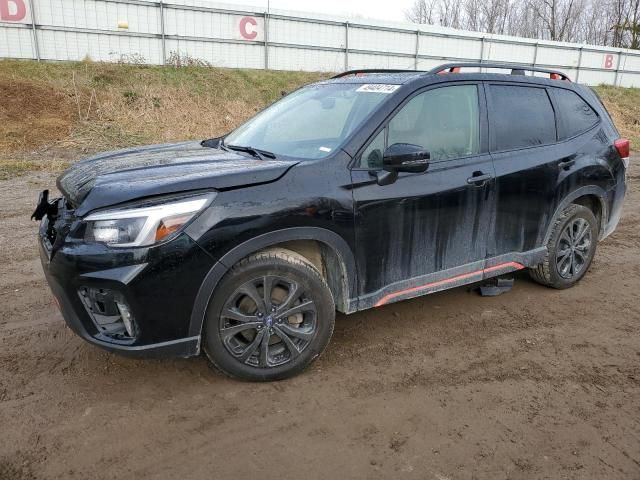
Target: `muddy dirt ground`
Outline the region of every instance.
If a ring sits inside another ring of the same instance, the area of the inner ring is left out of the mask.
[[[616,233],[602,244],[590,272],[578,287],[564,292],[546,289],[519,275],[512,293],[487,299],[468,289],[461,288],[348,316],[338,316],[334,337],[326,353],[303,375],[280,383],[252,384],[230,380],[209,368],[203,358],[183,360],[133,360],[109,354],[85,343],[66,328],[50,297],[36,254],[36,225],[28,220],[38,191],[54,184],[53,174],[30,174],[0,183],[0,478],[102,479],[351,478],[486,479],[640,479],[640,281],[640,168],[633,158],[625,216]]]

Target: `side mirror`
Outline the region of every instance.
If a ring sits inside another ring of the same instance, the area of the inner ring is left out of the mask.
[[[383,155],[383,169],[390,172],[407,172],[418,173],[426,171],[429,165],[430,153],[418,145],[403,143],[396,143],[389,146],[385,151]]]

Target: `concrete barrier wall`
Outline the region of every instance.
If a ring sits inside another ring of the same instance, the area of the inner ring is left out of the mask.
[[[380,68],[427,69],[448,61],[486,61],[514,63],[562,70],[575,81],[590,84],[606,84],[640,87],[640,51],[517,38],[411,24],[348,20],[342,18],[278,10],[266,13],[251,7],[239,7],[193,0],[176,0],[172,2],[139,0],[0,0],[0,57],[47,60],[81,60],[88,57],[96,61],[119,61],[164,64],[172,56],[197,58],[215,66],[283,70],[336,71],[357,68]]]

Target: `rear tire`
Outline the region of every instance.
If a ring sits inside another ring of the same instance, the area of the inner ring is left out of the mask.
[[[335,317],[334,301],[330,290],[320,272],[309,262],[297,253],[282,248],[257,253],[240,261],[225,275],[213,294],[206,312],[203,337],[203,350],[212,364],[228,376],[253,381],[267,381],[284,379],[300,373],[324,351],[333,332]]]
[[[592,262],[597,246],[599,230],[597,220],[592,211],[581,205],[571,204],[554,220],[550,237],[547,243],[547,251],[543,263],[529,270],[532,279],[543,285],[558,289],[563,289],[571,287],[581,280],[588,270]]]

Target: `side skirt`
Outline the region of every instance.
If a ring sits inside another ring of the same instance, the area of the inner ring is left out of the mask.
[[[542,261],[546,252],[546,246],[527,252],[515,252],[479,261],[394,283],[372,293],[359,297],[358,310],[362,310],[416,297],[468,284],[537,265]]]

